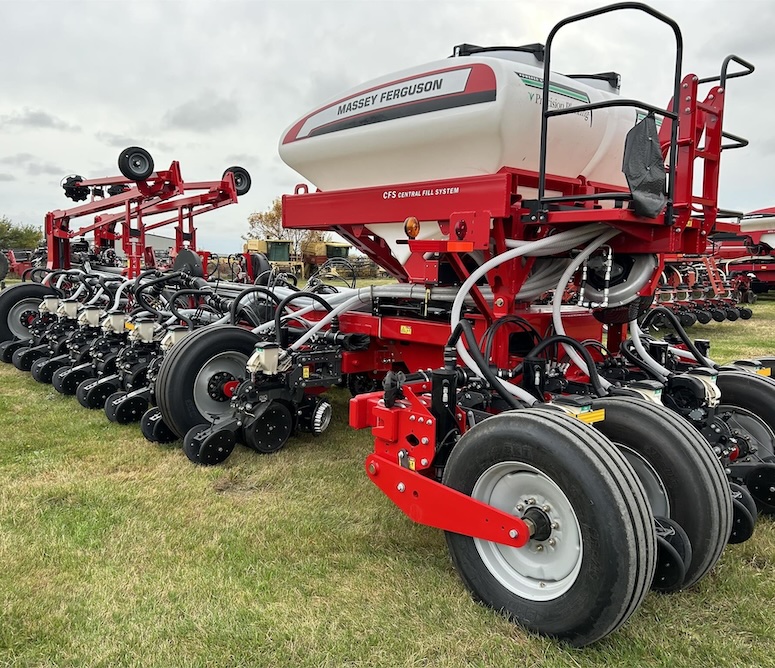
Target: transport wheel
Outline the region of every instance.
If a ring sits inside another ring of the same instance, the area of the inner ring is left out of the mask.
[[[158,407],[151,407],[143,415],[140,421],[141,432],[148,441],[164,444],[171,443],[179,439],[165,423]]]
[[[29,326],[35,318],[39,312],[38,308],[44,297],[54,294],[51,289],[40,284],[24,282],[4,289],[0,294],[0,342],[15,339],[26,340],[30,339]]]
[[[251,178],[247,170],[238,166],[233,166],[226,169],[223,176],[230,172],[233,174],[237,195],[241,196],[245,194],[250,190],[251,184]]]
[[[700,324],[708,324],[712,319],[711,315],[708,311],[702,310],[696,310],[695,313],[697,320]]]
[[[156,382],[156,399],[165,423],[181,438],[193,427],[230,413],[230,389],[235,381],[245,376],[245,365],[258,339],[251,331],[237,327],[225,325],[221,326],[209,326],[192,333],[175,346],[163,359]]]
[[[141,181],[147,179],[154,171],[154,162],[150,153],[144,149],[139,147],[129,147],[120,153],[118,160],[118,167],[122,175],[130,180],[137,181]]]
[[[756,303],[758,299],[758,295],[752,290],[749,290],[744,293],[744,299],[745,303],[752,305]]]
[[[758,449],[758,457],[763,458],[775,455],[775,381],[756,374],[740,371],[721,371],[717,377],[717,384],[721,392],[721,404],[717,410],[717,414],[722,415],[726,412],[732,412],[732,417],[726,421],[734,429],[740,430],[746,437],[752,438]],[[765,424],[768,429],[764,429]]]
[[[547,530],[520,549],[449,532],[445,535],[453,563],[473,596],[531,631],[563,639],[576,646],[584,646],[606,636],[625,622],[641,603],[653,579],[656,557],[654,519],[642,487],[621,453],[600,433],[570,416],[544,409],[523,409],[486,419],[465,433],[451,453],[443,477],[444,484],[485,503],[520,516],[531,515]]]
[[[593,407],[606,409],[605,419],[594,426],[619,447],[638,476],[646,492],[654,515],[668,518],[679,524],[688,536],[692,550],[691,564],[687,567],[683,587],[690,587],[706,575],[717,562],[729,538],[732,520],[732,500],[726,475],[718,458],[705,438],[685,420],[664,406],[629,397],[612,397],[595,400]]]

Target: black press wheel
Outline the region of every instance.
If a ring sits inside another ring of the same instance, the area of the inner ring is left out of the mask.
[[[15,339],[27,340],[31,338],[28,328],[39,312],[38,308],[44,297],[54,294],[51,289],[40,284],[25,282],[5,288],[0,294],[0,342]]]
[[[232,173],[235,183],[236,192],[239,197],[245,194],[250,190],[251,184],[251,178],[247,170],[238,166],[232,166],[225,170],[223,177],[228,173]]]
[[[230,412],[230,389],[235,381],[245,376],[245,365],[258,339],[251,331],[237,327],[224,325],[206,327],[189,335],[179,343],[164,357],[158,375],[156,387],[156,399],[164,422],[182,439],[192,427],[211,421]]]
[[[732,500],[726,476],[718,458],[705,438],[684,419],[663,406],[638,399],[625,397],[612,397],[596,400],[593,407],[606,409],[605,419],[594,426],[620,447],[645,488],[654,515],[668,518],[678,523],[688,535],[692,550],[692,560],[686,571],[683,587],[689,587],[703,578],[718,561],[730,535],[732,519]]]
[[[151,407],[143,415],[140,421],[141,432],[148,441],[157,443],[166,444],[179,440],[177,436],[165,423],[158,407]]]
[[[695,313],[697,320],[700,324],[708,324],[712,319],[711,315],[708,311],[699,309]]]
[[[118,167],[122,175],[130,180],[137,181],[143,181],[152,175],[154,171],[154,162],[150,153],[144,149],[139,147],[129,147],[120,153],[118,160]]]
[[[560,638],[580,647],[613,633],[637,608],[651,585],[655,567],[654,519],[642,487],[624,458],[603,435],[577,420],[546,409],[527,409],[504,413],[479,423],[464,435],[452,451],[444,473],[444,484],[476,499],[520,516],[528,512],[545,514],[550,530],[539,539],[531,539],[525,547],[514,548],[450,532],[445,536],[454,565],[473,596],[532,631]]]
[[[754,443],[759,449],[758,455],[762,458],[775,455],[775,444],[771,441],[773,432],[775,432],[775,380],[749,372],[739,371],[721,371],[717,377],[717,384],[721,392],[721,405],[717,411],[723,417],[724,413],[737,407],[744,409],[735,415],[731,428],[743,431],[756,438]],[[757,417],[770,430],[755,428],[758,423]]]

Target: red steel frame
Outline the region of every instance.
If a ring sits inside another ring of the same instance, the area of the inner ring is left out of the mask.
[[[338,233],[401,281],[431,286],[439,284],[439,266],[442,258],[449,263],[462,283],[470,274],[462,255],[479,250],[486,260],[507,250],[506,239],[536,240],[555,229],[602,221],[622,232],[609,242],[615,253],[702,254],[720,216],[717,201],[725,90],[716,84],[701,101],[698,97],[699,77],[689,74],[681,80],[672,218],[667,219],[665,212],[653,219],[637,216],[631,208],[601,208],[596,200],[579,200],[575,206],[551,210],[523,201],[522,191],[536,192],[540,175],[508,166],[493,174],[327,192],[311,192],[301,184],[292,195],[283,196],[283,226],[291,228],[322,229]],[[406,400],[389,410],[382,402],[382,393],[361,395],[351,401],[350,423],[354,428],[372,427],[376,451],[365,461],[368,475],[413,521],[513,546],[528,540],[517,519],[435,482],[432,465],[437,435],[426,400],[405,386]],[[449,324],[359,313],[342,315],[340,329],[372,334],[374,344],[367,352],[344,354],[343,371],[352,373],[403,368],[409,371],[441,366],[443,349],[450,333]],[[505,263],[486,275],[493,295],[492,308],[475,286],[471,293],[481,315],[474,317],[478,337],[496,319],[516,312],[534,323],[539,331],[546,331],[550,323],[549,313],[533,310],[529,304],[515,304],[513,299],[531,271],[533,260],[526,258],[519,262]],[[437,225],[444,240],[405,240],[411,255],[402,265],[384,241],[369,231],[367,224],[400,223],[412,216],[425,225]],[[627,191],[589,180],[546,175],[545,188],[567,197]],[[564,319],[570,337],[602,339],[602,326],[589,314],[576,313]],[[609,326],[608,343],[616,347],[626,334],[624,324]],[[507,346],[496,344],[492,361],[504,368],[510,361]],[[669,149],[672,121],[665,119],[658,136],[664,153]],[[641,290],[642,295],[654,294],[663,266],[662,259],[650,280]],[[703,192],[695,196],[692,191],[697,160],[701,161]],[[430,388],[419,384],[417,393]]]
[[[92,194],[92,201],[66,210],[54,210],[45,215],[45,232],[48,248],[48,269],[66,269],[70,267],[70,240],[93,232],[97,248],[111,248],[118,239],[128,260],[127,274],[131,279],[139,275],[143,256],[150,263],[154,256],[146,254],[145,233],[175,222],[175,251],[187,246],[196,252],[196,233],[193,217],[238,201],[233,174],[229,171],[218,181],[185,182],[181,175],[179,162],[173,161],[168,170],[153,172],[146,181],[134,182],[122,176],[83,180],[76,185],[91,187],[99,187],[120,184],[133,184],[127,191],[106,198],[96,199]],[[75,218],[121,208],[120,212],[95,216],[93,224],[71,230],[70,221]],[[163,215],[164,219],[146,223],[147,218]],[[205,191],[195,194],[191,191]]]

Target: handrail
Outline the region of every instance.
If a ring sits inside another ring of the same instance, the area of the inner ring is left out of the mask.
[[[547,37],[544,54],[544,61],[539,166],[538,201],[545,202],[548,123],[548,117],[579,112],[577,111],[618,106],[634,106],[658,113],[677,121],[679,112],[683,41],[680,28],[674,20],[646,5],[638,2],[622,2],[567,17],[557,23],[552,29]],[[549,111],[549,97],[551,70],[551,45],[558,31],[566,25],[597,16],[624,9],[632,9],[644,12],[669,26],[673,31],[676,44],[676,50],[672,107],[671,111],[654,108],[644,103],[627,100],[613,100]],[[667,223],[672,223],[677,155],[678,122],[672,122],[671,127],[670,147],[669,151],[667,200],[665,219]]]

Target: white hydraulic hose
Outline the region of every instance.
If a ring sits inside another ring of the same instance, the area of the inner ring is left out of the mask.
[[[552,319],[556,334],[566,335],[562,320],[561,306],[564,292],[569,282],[578,269],[589,257],[595,250],[620,232],[614,229],[606,232],[595,239],[577,256],[571,262],[563,274],[557,286],[552,303]],[[561,344],[570,358],[582,372],[589,375],[589,370],[584,360],[574,348]],[[611,386],[610,382],[601,377],[601,383],[605,389]]]
[[[492,269],[515,258],[527,255],[536,255],[542,252],[549,254],[554,254],[561,245],[567,244],[566,251],[585,241],[592,236],[599,235],[601,228],[599,224],[592,224],[578,229],[566,231],[553,236],[522,244],[491,259],[483,264],[471,274],[461,286],[451,308],[451,329],[454,330],[459,322],[462,308],[465,299],[471,289],[479,279]],[[529,405],[535,404],[538,400],[522,388],[498,379],[504,389]],[[478,375],[482,375],[475,362],[466,349],[463,340],[458,340],[456,347],[458,354],[467,366]]]

